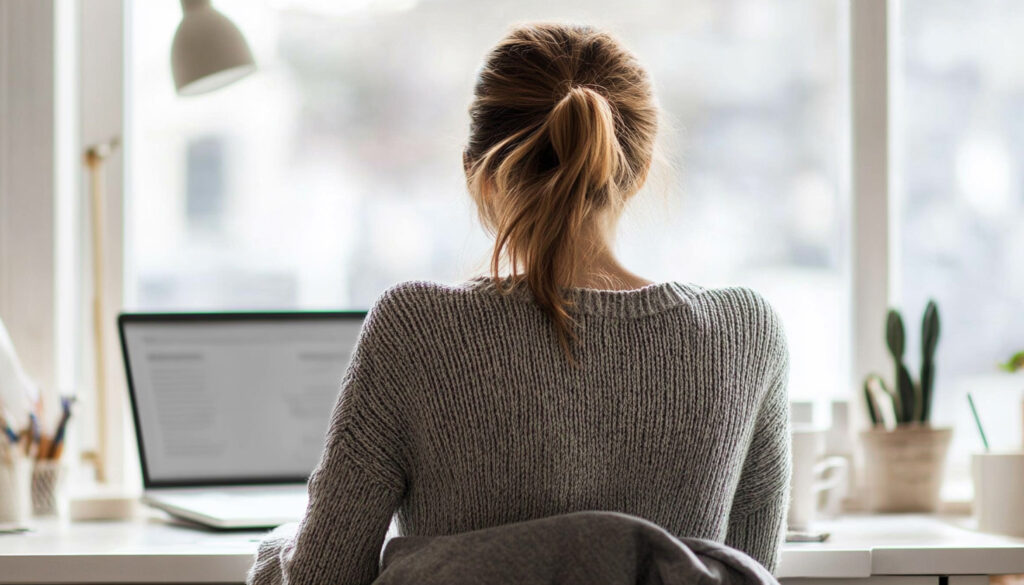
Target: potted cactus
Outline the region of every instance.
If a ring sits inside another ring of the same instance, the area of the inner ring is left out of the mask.
[[[861,433],[865,459],[865,494],[867,507],[873,511],[888,512],[935,511],[938,505],[946,457],[952,433],[950,428],[933,428],[930,423],[936,373],[935,356],[940,334],[940,319],[935,301],[928,301],[922,321],[920,372],[916,382],[904,360],[906,347],[905,330],[901,314],[895,308],[888,312],[886,323],[886,343],[894,364],[894,378],[891,386],[878,374],[869,375],[864,382],[863,391],[871,428]]]

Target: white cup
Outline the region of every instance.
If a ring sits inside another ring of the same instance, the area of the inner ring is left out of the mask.
[[[976,454],[972,455],[972,473],[974,485],[974,510],[979,531],[1024,537],[1024,450],[1015,452],[997,452]]]
[[[826,434],[824,430],[801,426],[795,426],[791,433],[792,460],[791,495],[787,526],[792,530],[808,530],[817,513],[821,494],[840,489],[847,484],[848,470],[848,462],[846,458],[838,456],[823,458]]]
[[[28,458],[19,456],[8,458],[0,455],[0,528],[22,528],[26,526],[31,515],[31,494],[30,490],[31,474],[31,463]]]

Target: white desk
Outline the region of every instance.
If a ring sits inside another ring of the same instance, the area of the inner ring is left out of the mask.
[[[217,533],[181,526],[156,516],[116,523],[37,524],[35,532],[0,535],[0,583],[238,583],[243,581],[262,533],[248,532]],[[939,585],[939,575],[952,575],[948,585],[974,585],[988,582],[975,575],[1024,573],[1024,540],[981,534],[968,530],[966,519],[945,519],[923,516],[887,516],[879,517],[852,517],[820,525],[833,534],[828,542],[817,544],[789,544],[784,550],[779,574],[786,584],[821,583],[832,585]]]
[[[959,517],[944,518],[920,515],[892,515],[888,516],[851,516],[835,521],[822,521],[815,528],[832,533],[826,543],[786,544],[778,574],[787,583],[801,583],[803,578],[850,578],[861,579],[874,576],[934,576],[928,580],[873,579],[871,583],[938,583],[937,576],[960,576],[950,579],[950,585],[980,583],[987,583],[987,579],[970,579],[971,575],[1024,574],[1024,539],[980,533],[971,529],[971,520]],[[839,585],[839,581],[825,581],[834,585]]]

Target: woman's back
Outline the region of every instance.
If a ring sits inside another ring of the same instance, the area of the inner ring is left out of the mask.
[[[708,290],[669,282],[632,291],[575,290],[571,295],[578,329],[578,366],[565,360],[543,314],[523,289],[504,296],[483,278],[458,288],[415,282],[393,288],[378,305],[362,348],[389,361],[399,376],[366,392],[367,402],[380,402],[377,418],[392,417],[393,436],[379,435],[372,439],[393,452],[405,484],[398,517],[400,532],[412,535],[448,534],[573,511],[610,509],[647,518],[677,535],[724,541],[730,519],[769,507],[759,532],[771,529],[775,538],[784,515],[786,418],[784,345],[775,315],[761,298],[747,289]],[[731,541],[768,565],[774,562],[775,549],[739,533],[729,535]],[[758,451],[741,485],[740,474],[752,439]],[[741,491],[738,509],[733,510],[737,486]]]

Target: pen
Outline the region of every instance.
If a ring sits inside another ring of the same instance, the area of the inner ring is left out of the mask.
[[[12,443],[18,443],[19,437],[7,423],[4,423],[4,432],[8,439]]]
[[[12,456],[16,454],[19,437],[8,424],[4,420],[3,425],[3,433],[7,440],[7,441],[0,440],[0,453],[4,462],[9,464],[12,460]]]
[[[62,448],[62,444],[64,437],[68,420],[71,415],[70,408],[73,398],[67,397],[61,399],[62,408],[63,412],[49,449],[48,459],[55,459],[60,456]]]
[[[30,439],[33,446],[38,447],[39,442],[41,437],[40,428],[38,423],[38,419],[34,413],[30,413],[30,427],[29,425],[30,433]]]

